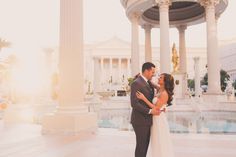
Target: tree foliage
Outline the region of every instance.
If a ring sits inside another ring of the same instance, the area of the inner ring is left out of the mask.
[[[220,78],[221,90],[224,91],[225,91],[227,85],[226,81],[230,80],[230,77],[226,71],[221,69],[220,74]],[[201,81],[201,85],[208,85],[208,74],[206,73]]]
[[[188,79],[188,88],[191,89],[195,89],[195,83],[194,79]]]
[[[233,85],[234,89],[236,89],[236,80],[234,80]]]

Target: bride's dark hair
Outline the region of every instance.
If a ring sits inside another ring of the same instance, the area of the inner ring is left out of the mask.
[[[166,106],[170,106],[172,105],[171,101],[172,103],[174,92],[173,93],[174,87],[174,79],[172,75],[165,73],[161,74],[164,76],[164,87],[166,91],[168,94],[168,99],[167,103],[168,105]]]

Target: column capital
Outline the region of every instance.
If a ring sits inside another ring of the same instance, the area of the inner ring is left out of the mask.
[[[136,12],[134,13],[133,13],[129,16],[132,22],[133,21],[138,21],[140,19],[141,15],[141,14]]]
[[[150,24],[145,24],[141,26],[143,27],[142,28],[145,30],[150,30],[154,27]]]
[[[167,6],[169,7],[171,4],[171,0],[155,0],[159,7],[160,7],[164,6],[162,7]]]
[[[180,25],[176,27],[180,33],[181,32],[182,32],[186,30],[187,29],[187,25]]]
[[[209,7],[214,7],[221,1],[219,0],[198,0],[198,1],[200,4],[201,5],[206,8]]]

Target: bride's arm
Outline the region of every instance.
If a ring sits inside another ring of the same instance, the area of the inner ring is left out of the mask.
[[[150,102],[141,92],[137,91],[136,94],[137,98],[142,100],[151,108],[155,108],[155,105]]]
[[[168,98],[168,94],[165,92],[162,93],[158,99],[157,103],[156,104],[152,104],[142,93],[138,91],[136,94],[137,98],[141,99],[142,100],[151,108],[161,109],[163,105],[167,103]]]
[[[163,106],[164,105],[167,103],[168,99],[168,94],[166,92],[162,92],[162,93],[158,99],[157,103],[156,104],[156,108],[161,109]]]

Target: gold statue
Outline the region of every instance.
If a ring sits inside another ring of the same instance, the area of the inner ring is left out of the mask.
[[[177,53],[176,46],[175,48],[175,44],[174,42],[172,49],[172,58],[173,68],[173,72],[178,72],[179,68],[179,57]]]

